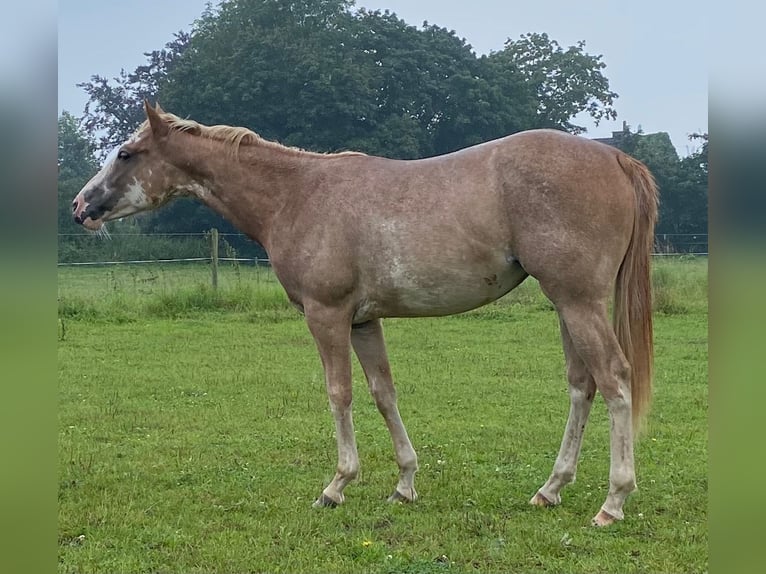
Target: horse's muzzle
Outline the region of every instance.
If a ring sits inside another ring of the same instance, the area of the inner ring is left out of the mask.
[[[75,223],[82,225],[88,229],[95,230],[99,229],[102,223],[100,219],[107,210],[102,207],[86,203],[81,192],[74,200],[72,204],[73,219]]]

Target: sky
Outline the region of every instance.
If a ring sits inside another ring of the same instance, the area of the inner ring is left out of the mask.
[[[390,10],[410,24],[419,26],[425,21],[453,30],[480,54],[501,50],[507,39],[517,39],[524,33],[545,32],[565,48],[583,39],[586,52],[602,56],[607,66],[602,72],[609,80],[611,90],[620,94],[615,103],[619,118],[595,125],[588,115],[577,118],[577,123],[587,126],[588,137],[604,137],[620,129],[624,120],[635,130],[640,126],[644,133],[667,131],[680,155],[686,155],[698,147],[687,139],[691,133],[708,131],[707,9],[696,0],[625,2],[613,0],[549,0],[545,2],[523,2],[507,0],[357,0],[356,6],[371,9]],[[66,110],[77,116],[82,114],[87,98],[77,83],[88,81],[93,74],[113,78],[123,69],[130,71],[147,61],[143,53],[162,48],[179,29],[189,31],[206,6],[207,0],[132,0],[125,2],[106,0],[60,0],[59,5],[58,65],[58,111]]]

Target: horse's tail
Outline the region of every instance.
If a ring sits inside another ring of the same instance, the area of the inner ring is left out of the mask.
[[[617,159],[634,188],[636,206],[632,237],[617,276],[614,303],[614,328],[622,349],[631,366],[631,387],[632,415],[634,434],[639,433],[651,402],[653,350],[651,264],[651,258],[658,207],[658,191],[654,178],[646,166],[628,155],[620,153]]]

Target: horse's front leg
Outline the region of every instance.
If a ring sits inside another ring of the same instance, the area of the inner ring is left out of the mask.
[[[336,309],[322,306],[306,306],[306,317],[309,328],[315,341],[324,367],[326,386],[332,413],[335,421],[338,452],[337,470],[333,479],[314,503],[314,507],[327,506],[336,506],[344,501],[343,488],[357,476],[359,469],[359,463],[352,419],[352,385],[350,351],[350,338],[351,324],[350,315]]]
[[[413,502],[418,498],[414,486],[414,475],[418,468],[417,457],[399,413],[396,395],[384,341],[381,321],[377,319],[352,328],[351,342],[366,376],[371,394],[390,431],[400,472],[399,481],[395,491],[388,500],[392,502]]]

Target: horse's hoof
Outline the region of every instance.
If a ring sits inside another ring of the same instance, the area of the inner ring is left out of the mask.
[[[315,508],[333,508],[337,507],[339,503],[328,496],[322,492],[322,495],[311,505]]]
[[[415,493],[413,488],[412,492],[412,496],[409,497],[402,493],[398,489],[386,500],[390,503],[412,503],[417,499],[417,495]]]
[[[616,522],[618,519],[609,513],[601,509],[597,515],[593,518],[591,522],[592,526],[597,527],[603,527],[608,526]]]
[[[531,499],[529,502],[532,505],[540,507],[549,507],[556,506],[557,502],[552,501],[547,498],[538,491]]]

